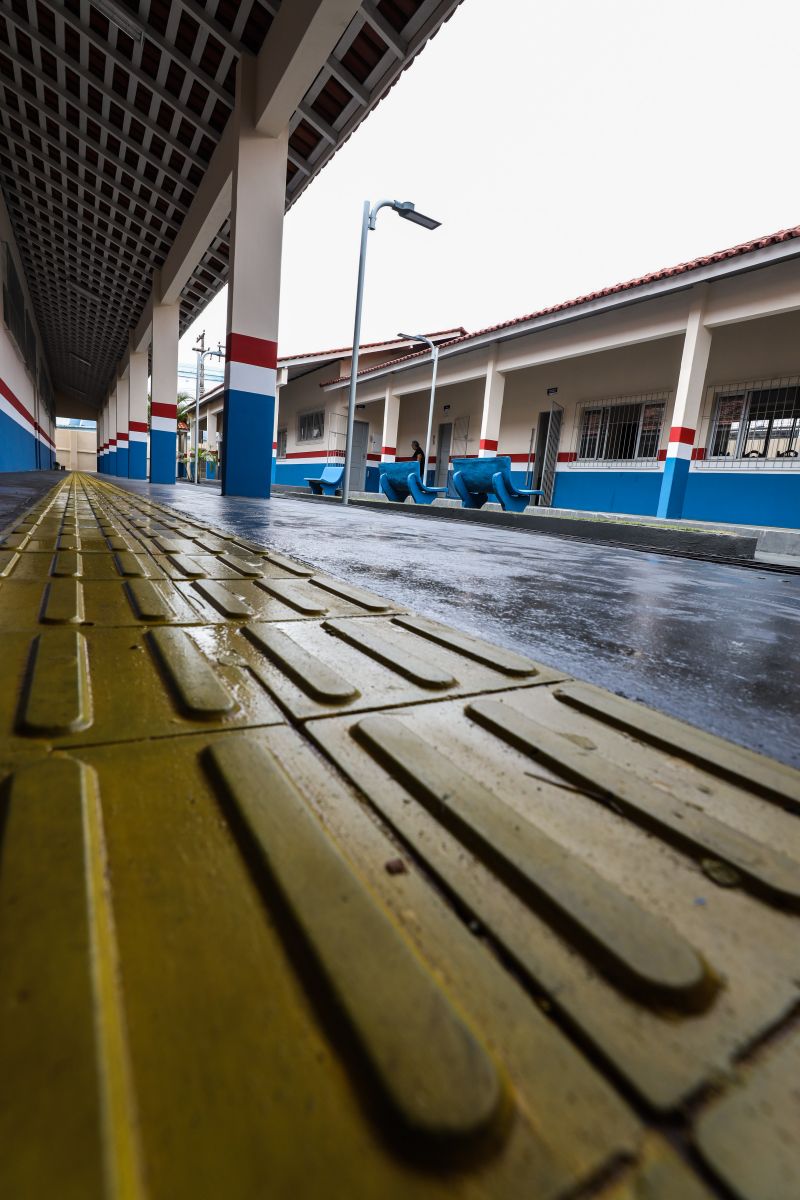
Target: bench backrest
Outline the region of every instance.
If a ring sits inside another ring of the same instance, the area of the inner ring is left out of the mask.
[[[410,494],[407,481],[409,474],[415,474],[419,480],[419,464],[417,460],[392,463],[381,463],[379,471],[379,477],[385,475],[394,490],[405,498]]]
[[[344,469],[342,466],[325,466],[320,477],[323,482],[332,484],[340,482],[343,477]]]
[[[485,493],[493,491],[492,477],[496,472],[510,470],[511,460],[509,456],[497,456],[488,458],[451,459],[451,468],[453,473],[461,472],[463,481],[469,492],[480,493]]]

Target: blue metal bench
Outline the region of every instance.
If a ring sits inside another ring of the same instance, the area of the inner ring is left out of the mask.
[[[327,495],[334,496],[342,484],[344,473],[344,467],[325,466],[319,478],[312,478],[306,477],[305,481],[309,484],[313,493],[319,495]]]
[[[440,494],[445,492],[446,488],[429,487],[421,481],[418,461],[408,462],[384,463],[380,466],[379,489],[393,502],[404,502],[410,495],[416,503],[429,504]]]
[[[498,456],[470,459],[452,459],[453,477],[453,486],[462,502],[462,506],[468,508],[481,508],[494,492],[494,476],[498,473],[509,472],[511,460],[509,456]]]
[[[539,489],[518,488],[511,479],[510,469],[503,469],[495,473],[492,478],[493,489],[504,511],[522,512],[528,504],[531,497],[544,495],[543,491]]]

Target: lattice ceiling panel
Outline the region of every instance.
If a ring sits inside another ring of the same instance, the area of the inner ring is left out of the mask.
[[[236,65],[243,52],[259,53],[280,0],[96,0],[0,0],[0,185],[11,216],[56,392],[99,407],[104,399],[150,291],[152,272],[164,262],[233,108]],[[461,0],[366,0],[291,119],[287,184],[288,208]],[[229,222],[225,223],[203,256],[181,297],[181,328],[185,330],[224,284],[228,274]]]

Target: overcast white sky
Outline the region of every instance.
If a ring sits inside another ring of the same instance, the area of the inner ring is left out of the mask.
[[[370,239],[362,336],[367,341],[394,336],[398,330],[429,331],[462,324],[471,330],[800,222],[800,170],[796,123],[800,7],[795,0],[557,0],[466,0],[292,209],[285,223],[279,354],[350,345],[362,201],[387,197],[410,200],[443,223],[431,234],[384,211]],[[189,362],[196,329],[206,328],[209,343],[225,337],[225,293],[220,295],[181,342],[181,359]]]

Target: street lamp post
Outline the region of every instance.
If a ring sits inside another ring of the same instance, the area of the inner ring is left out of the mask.
[[[430,230],[438,229],[440,222],[418,212],[412,202],[383,199],[371,208],[369,200],[364,202],[363,210],[355,312],[352,359],[348,403],[344,477],[342,487],[342,504],[346,505],[349,501],[354,416],[355,410],[363,296],[368,232],[375,229],[378,212],[385,207],[392,208],[401,217]]]
[[[427,484],[427,474],[429,461],[435,398],[439,350],[435,343],[424,335],[398,333],[399,337],[425,344],[430,348],[432,359],[432,377],[427,428],[426,434],[424,462],[421,478],[423,484]]]
[[[195,413],[194,442],[194,485],[199,484],[199,424],[201,376],[203,364],[206,357],[215,357],[224,358],[224,353],[220,342],[216,350],[212,349],[204,350],[202,344],[194,348],[197,353]],[[205,338],[203,333],[200,338]]]

